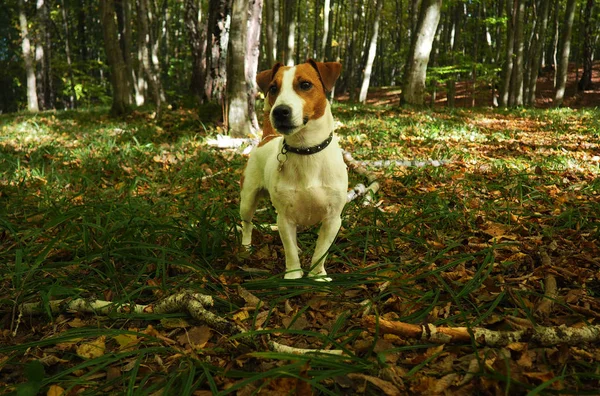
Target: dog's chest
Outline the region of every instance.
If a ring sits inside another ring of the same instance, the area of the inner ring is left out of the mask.
[[[300,158],[299,160],[286,162],[282,170],[273,175],[274,179],[270,189],[271,200],[279,213],[293,220],[298,224],[308,226],[313,225],[330,216],[339,215],[345,203],[345,195],[347,187],[347,176],[343,159],[340,167],[339,161],[311,161],[307,158]]]

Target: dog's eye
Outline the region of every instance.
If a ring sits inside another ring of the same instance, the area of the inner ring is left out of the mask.
[[[300,83],[300,89],[301,89],[305,91],[310,90],[312,88],[313,84],[307,81],[304,81]]]
[[[276,85],[272,85],[269,89],[269,93],[273,95],[275,95],[277,93],[277,89],[278,89]]]

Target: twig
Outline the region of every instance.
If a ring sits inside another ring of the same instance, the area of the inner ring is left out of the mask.
[[[543,346],[552,346],[561,344],[574,345],[579,345],[583,343],[593,343],[600,342],[600,326],[596,325],[579,328],[568,327],[563,325],[558,327],[537,327],[514,331],[495,331],[477,327],[472,328],[462,327],[438,327],[431,324],[417,325],[401,322],[378,319],[374,316],[368,316],[363,319],[364,326],[372,330],[378,329],[382,333],[390,333],[405,337],[417,339],[440,344],[462,344],[474,341],[480,346],[501,347],[516,342],[529,342]]]
[[[354,159],[348,151],[343,151],[343,157],[348,167],[366,178],[368,186],[361,184],[359,184],[350,191],[347,196],[347,203],[359,197],[364,196],[363,202],[363,206],[371,205],[372,200],[372,196],[379,190],[380,186],[377,180],[377,175],[373,172],[370,171],[358,161]]]
[[[302,354],[319,353],[335,355],[342,355],[344,351],[340,350],[335,350],[313,349],[308,349],[292,347],[286,345],[280,344],[274,341],[270,341],[269,344],[270,349],[275,352],[295,354],[304,355]]]
[[[547,274],[544,281],[545,290],[542,299],[538,305],[536,313],[540,316],[547,317],[551,313],[553,306],[554,302],[558,296],[557,283],[556,278],[551,274]]]

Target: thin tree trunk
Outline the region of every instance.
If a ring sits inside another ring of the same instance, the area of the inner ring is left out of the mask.
[[[346,68],[346,85],[348,89],[350,102],[356,101],[356,80],[355,76],[357,52],[356,50],[358,37],[359,21],[359,12],[361,0],[351,0],[352,30],[350,40],[350,45],[346,57],[346,64],[348,65]]]
[[[246,77],[245,72],[245,56],[247,49],[247,38],[248,1],[244,0],[234,0],[232,6],[232,16],[229,40],[227,71],[227,118],[225,122],[228,127],[230,136],[237,138],[246,137],[251,134],[251,127],[249,119]]]
[[[584,29],[583,52],[583,73],[581,78],[578,83],[578,91],[584,91],[589,90],[592,86],[592,73],[593,51],[593,32],[595,27],[591,20],[593,13],[594,0],[587,0],[584,15],[584,21],[583,25]]]
[[[284,26],[286,27],[285,44],[285,60],[287,65],[290,66],[294,65],[295,52],[296,28],[296,8],[298,4],[297,0],[289,0],[284,2]]]
[[[255,102],[257,93],[256,76],[258,68],[260,50],[259,46],[260,42],[261,23],[262,17],[263,0],[251,0],[249,6],[249,16],[246,49],[246,54],[245,75],[247,87],[248,103],[248,118],[250,119],[253,131],[259,130],[259,125],[256,113]]]
[[[265,24],[266,46],[266,57],[268,67],[274,66],[277,54],[276,49],[276,45],[277,36],[275,32],[276,28],[274,17],[275,14],[273,0],[265,0],[264,3],[266,23]]]
[[[113,100],[111,109],[111,113],[116,116],[120,116],[126,114],[129,110],[129,97],[127,69],[123,57],[118,38],[117,25],[115,22],[115,12],[113,0],[100,0],[100,10],[106,57],[111,71],[111,81],[113,93]]]
[[[192,51],[192,73],[190,83],[190,91],[200,103],[203,99],[203,95],[206,76],[206,30],[207,26],[206,22],[206,18],[202,18],[201,9],[196,0],[186,0],[185,7],[185,23],[188,35],[188,41]]]
[[[536,89],[538,76],[543,57],[543,51],[547,28],[550,0],[541,0],[539,16],[536,33],[530,59],[531,61],[529,68],[530,68],[530,72],[528,94],[528,98],[526,98],[526,104],[530,106],[534,105],[536,97]]]
[[[68,107],[72,109],[76,107],[77,94],[76,94],[72,63],[71,53],[70,38],[70,31],[68,23],[68,19],[66,9],[65,1],[61,0],[61,14],[63,21],[63,26],[65,37],[65,52],[67,64],[68,77],[69,81],[68,82],[70,93]]]
[[[38,48],[36,51],[37,62],[41,65],[39,77],[37,80],[40,91],[38,94],[38,99],[40,103],[40,107],[45,110],[54,108],[54,101],[55,97],[52,78],[51,57],[51,22],[49,12],[49,6],[48,1],[42,0],[37,0],[37,9],[39,24],[39,33]]]
[[[502,85],[500,91],[500,106],[506,106],[509,104],[509,99],[511,82],[511,78],[513,73],[514,61],[513,57],[516,25],[516,5],[513,5],[513,0],[508,0],[506,4],[507,6],[508,23],[507,30],[506,53],[506,62],[503,69]]]
[[[153,44],[151,39],[150,28],[151,14],[147,0],[137,0],[139,47],[141,51],[141,60],[144,74],[148,82],[156,112],[158,117],[160,114],[162,103],[164,99],[164,95],[162,89],[162,85],[160,81],[160,76],[157,74],[155,65],[153,65],[153,57],[150,50]]]
[[[524,66],[524,32],[525,0],[516,0],[514,13],[515,17],[515,26],[514,49],[514,65],[512,71],[508,106],[523,106],[523,88]]]
[[[27,79],[27,110],[33,112],[38,112],[39,110],[37,94],[37,81],[35,71],[35,63],[31,48],[31,43],[29,35],[27,18],[26,13],[26,0],[19,0],[19,22],[21,33],[21,44]]]
[[[425,86],[427,66],[440,17],[442,0],[423,0],[421,5],[415,38],[412,42],[404,81],[401,99],[401,104],[423,105],[425,97]]]
[[[571,39],[572,30],[575,12],[576,0],[567,0],[567,7],[565,13],[565,20],[562,31],[560,43],[560,56],[558,60],[556,90],[554,100],[554,106],[558,107],[562,105],[566,88],[568,69],[568,65],[570,53]]]
[[[379,27],[381,12],[383,5],[383,0],[377,0],[376,11],[374,18],[373,26],[373,30],[369,46],[368,53],[367,61],[365,66],[362,84],[359,96],[359,103],[366,103],[367,96],[371,75],[374,60],[376,54],[379,30]]]
[[[207,75],[205,91],[205,97],[210,101],[215,101],[219,103],[224,111],[225,103],[224,104],[227,76],[227,50],[229,38],[230,20],[230,12],[231,4],[230,0],[210,0],[209,5],[209,15],[207,39]]]
[[[331,0],[324,0],[323,13],[323,31],[321,43],[321,52],[320,50],[321,57],[321,61],[326,61],[326,55],[327,41],[329,33],[330,27],[330,23],[329,19],[331,10]],[[316,30],[316,25],[315,28]]]

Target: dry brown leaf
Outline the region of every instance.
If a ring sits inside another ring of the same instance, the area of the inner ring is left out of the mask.
[[[81,357],[85,359],[91,359],[99,357],[104,355],[105,351],[105,342],[106,336],[102,336],[93,341],[80,344],[76,349],[76,354]]]
[[[443,392],[447,390],[450,386],[452,386],[455,381],[458,377],[458,374],[454,373],[450,373],[437,380],[434,386],[433,387],[432,391],[434,394],[438,394]]]
[[[350,379],[365,380],[369,382],[377,387],[382,390],[385,395],[392,396],[400,396],[401,394],[400,390],[394,385],[390,382],[383,380],[379,378],[367,375],[356,373],[347,374]]]
[[[190,345],[195,349],[200,349],[204,348],[212,336],[212,330],[207,326],[198,326],[194,327],[185,333],[180,335],[177,340],[180,344],[185,346]]]
[[[61,387],[57,385],[51,385],[48,390],[46,396],[61,396],[65,394],[64,392],[65,392],[64,388]]]

